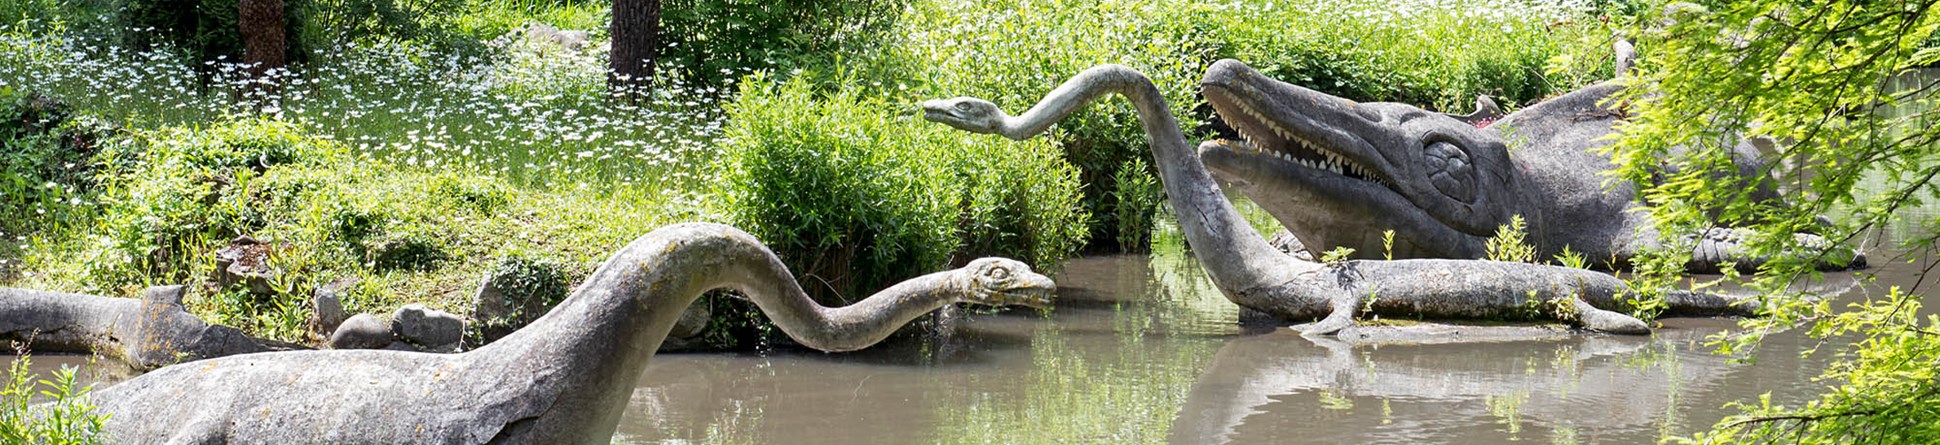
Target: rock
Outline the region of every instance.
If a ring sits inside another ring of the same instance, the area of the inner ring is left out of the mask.
[[[479,286],[472,299],[473,310],[472,319],[476,321],[483,322],[502,319],[511,315],[512,308],[507,305],[502,290],[495,285],[495,275],[488,275]]]
[[[329,346],[334,349],[377,349],[384,348],[395,341],[396,337],[393,333],[390,325],[372,314],[359,314],[349,318],[342,323],[330,337]]]
[[[343,293],[358,282],[357,278],[352,277],[333,281],[316,290],[311,301],[312,316],[310,320],[310,331],[320,336],[325,336],[336,331],[339,326],[343,324],[348,316],[341,302]]]
[[[235,238],[225,247],[215,252],[216,266],[213,279],[221,286],[225,287],[238,282],[243,283],[254,293],[264,295],[274,293],[269,281],[273,276],[272,270],[267,264],[271,246],[246,235]]]
[[[449,313],[428,308],[420,304],[411,304],[400,308],[393,314],[391,327],[394,334],[401,340],[421,346],[428,350],[443,350],[457,345],[462,338],[464,330],[463,320],[457,316]]]

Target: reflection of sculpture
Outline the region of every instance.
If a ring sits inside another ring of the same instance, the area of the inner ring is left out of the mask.
[[[1403,258],[1482,258],[1486,241],[1516,214],[1528,219],[1530,240],[1539,258],[1550,258],[1567,246],[1598,265],[1623,265],[1658,243],[1658,232],[1629,182],[1605,186],[1612,161],[1595,150],[1607,144],[1624,114],[1604,101],[1623,87],[1614,83],[1593,85],[1520,110],[1480,128],[1461,119],[1398,103],[1359,103],[1264,77],[1236,60],[1216,62],[1204,79],[1203,91],[1209,103],[1246,141],[1205,145],[1201,154],[1207,166],[1229,179],[1283,223],[1303,245],[1323,250],[1338,246],[1354,248],[1363,259],[1386,255],[1384,231],[1393,231],[1392,256]],[[1764,259],[1743,256],[1737,243],[1747,234],[1716,228],[1692,239],[1696,248],[1688,268],[1701,272],[1715,271],[1720,262],[1734,262],[1748,271]],[[1735,158],[1739,181],[1761,200],[1778,200],[1762,169],[1750,144],[1742,145]],[[1824,268],[1846,268],[1852,252],[1821,262]],[[1801,235],[1809,246],[1827,244],[1817,236]]]
[[[1630,290],[1624,282],[1611,276],[1585,270],[1539,265],[1469,260],[1346,261],[1332,266],[1301,260],[1275,250],[1238,215],[1189,146],[1155,86],[1143,74],[1124,66],[1108,65],[1090,68],[1060,86],[1022,116],[1010,117],[989,102],[969,97],[925,102],[925,118],[968,131],[1000,134],[1013,139],[1030,138],[1090,101],[1108,93],[1119,93],[1133,102],[1149,137],[1162,182],[1189,244],[1210,277],[1233,303],[1288,320],[1324,320],[1305,329],[1308,333],[1329,334],[1353,324],[1354,316],[1363,310],[1391,316],[1449,318],[1519,319],[1556,316],[1592,330],[1641,334],[1648,330],[1640,320],[1601,308],[1622,308],[1619,297]],[[1673,292],[1669,302],[1672,312],[1746,314],[1751,309],[1727,299],[1709,295]]]
[[[1830,358],[1802,361],[1792,342],[1809,341],[1797,332],[1773,336],[1755,366],[1737,366],[1705,345],[1707,338],[1736,324],[1720,319],[1678,319],[1649,337],[1583,336],[1538,327],[1470,326],[1427,324],[1396,327],[1353,327],[1342,331],[1338,339],[1320,338],[1300,342],[1288,331],[1234,338],[1222,345],[1197,380],[1172,425],[1170,444],[1266,443],[1276,441],[1250,435],[1265,431],[1274,437],[1302,437],[1305,443],[1371,443],[1388,428],[1400,435],[1390,443],[1484,442],[1474,437],[1490,427],[1475,420],[1498,416],[1503,403],[1513,403],[1524,419],[1552,430],[1582,430],[1606,443],[1638,443],[1681,432],[1658,430],[1667,426],[1706,427],[1713,419],[1676,419],[1684,412],[1709,410],[1765,391],[1769,386],[1746,383],[1763,379],[1797,379],[1816,374]],[[1853,274],[1824,274],[1823,279],[1792,282],[1790,290],[1817,298],[1832,299],[1860,288]],[[1313,422],[1317,418],[1368,419],[1375,416],[1333,412],[1344,408],[1378,410],[1386,418],[1392,408],[1395,423]],[[1810,385],[1781,391],[1774,400],[1817,397]],[[1727,286],[1723,293],[1755,295],[1758,291]]]
[[[1666,329],[1651,338],[1579,336],[1501,343],[1440,344],[1431,346],[1391,345],[1374,348],[1329,347],[1292,339],[1288,332],[1236,338],[1221,348],[1194,386],[1172,425],[1171,444],[1271,443],[1277,441],[1259,437],[1302,437],[1305,443],[1370,443],[1384,428],[1401,435],[1390,443],[1443,443],[1487,433],[1506,402],[1527,421],[1551,429],[1581,429],[1595,432],[1606,442],[1637,443],[1656,438],[1658,423],[1678,421],[1663,417],[1698,407],[1712,408],[1743,394],[1721,394],[1737,369],[1727,357],[1689,348],[1714,331],[1707,329]],[[1343,409],[1380,411],[1395,410],[1396,425],[1373,424],[1375,415],[1336,413]],[[1342,417],[1342,423],[1315,420]]]
[[[234,328],[209,324],[189,313],[182,305],[184,289],[178,285],[146,289],[141,299],[114,298],[0,287],[0,340],[18,341],[37,352],[99,353],[120,360],[134,368],[146,370],[184,361],[271,350]]]
[[[110,417],[106,431],[125,443],[608,443],[642,370],[685,307],[706,290],[731,287],[749,296],[778,327],[806,346],[829,351],[853,350],[873,344],[916,316],[953,303],[1048,305],[1053,283],[1017,261],[994,258],[974,260],[966,267],[907,280],[853,305],[832,310],[812,303],[776,256],[745,232],[717,224],[684,224],[662,228],[640,238],[612,257],[563,303],[531,325],[485,347],[458,355],[364,350],[282,352],[225,357],[167,367],[97,392],[92,397]]]

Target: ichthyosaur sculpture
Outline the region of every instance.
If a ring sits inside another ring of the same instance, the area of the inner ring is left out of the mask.
[[[964,267],[907,280],[847,307],[825,309],[808,298],[778,257],[749,234],[725,225],[696,223],[663,227],[637,239],[613,256],[556,308],[526,327],[483,348],[456,354],[374,350],[291,351],[229,356],[165,367],[93,393],[90,399],[110,416],[105,431],[119,443],[164,444],[259,443],[401,444],[550,444],[610,442],[636,381],[684,309],[705,291],[728,288],[743,292],[786,333],[804,345],[826,351],[855,350],[878,342],[904,323],[944,305],[965,302],[993,305],[1048,306],[1054,283],[1020,262],[998,258],[977,259]]]
[[[1594,271],[1554,266],[1475,260],[1349,260],[1330,265],[1303,260],[1276,250],[1238,214],[1186,139],[1158,90],[1144,74],[1121,65],[1104,65],[1088,69],[1059,86],[1023,115],[1011,117],[991,102],[970,97],[925,101],[924,118],[970,132],[992,134],[1023,140],[1045,131],[1051,124],[1101,96],[1117,93],[1133,102],[1148,135],[1161,181],[1195,257],[1228,299],[1239,305],[1292,322],[1320,321],[1298,327],[1308,334],[1331,334],[1355,324],[1355,317],[1362,312],[1406,318],[1501,319],[1557,318],[1591,330],[1620,333],[1648,333],[1648,327],[1641,320],[1610,310],[1626,308],[1624,296],[1633,292],[1622,280]],[[1750,314],[1756,309],[1749,303],[1706,293],[1670,292],[1667,297],[1671,314]]]
[[[1237,61],[1224,59],[1211,66],[1202,83],[1202,93],[1220,117],[1244,139],[1201,147],[1203,162],[1282,222],[1299,242],[1317,252],[1344,245],[1364,257],[1429,258],[1480,258],[1487,240],[1515,215],[1527,220],[1528,240],[1540,258],[1550,258],[1568,248],[1600,267],[1622,268],[1643,251],[1659,248],[1659,232],[1631,183],[1605,184],[1614,164],[1596,149],[1609,144],[1623,113],[1606,99],[1625,88],[1617,82],[1600,83],[1555,97],[1493,120],[1476,116],[1451,116],[1400,103],[1360,103],[1268,78]],[[1750,271],[1765,259],[1744,255],[1738,244],[1747,233],[1723,226],[1687,236],[1694,248],[1688,271],[1714,273],[1722,262]],[[1755,200],[1774,201],[1780,199],[1749,141],[1736,148],[1736,179]],[[1828,270],[1864,266],[1864,258],[1848,249],[1834,248],[1818,265]],[[1798,234],[1809,245],[1826,247],[1830,244],[1815,235]],[[1619,65],[1628,63],[1620,44]]]

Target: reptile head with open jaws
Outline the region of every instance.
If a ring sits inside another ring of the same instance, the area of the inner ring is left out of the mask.
[[[1482,129],[1451,116],[1397,103],[1358,103],[1265,77],[1237,60],[1215,62],[1202,81],[1202,93],[1221,118],[1240,134],[1242,141],[1216,141],[1201,145],[1200,156],[1208,167],[1236,185],[1286,226],[1305,245],[1323,250],[1338,246],[1355,248],[1361,257],[1381,257],[1384,231],[1394,231],[1393,254],[1398,257],[1472,258],[1480,255],[1483,241],[1513,214],[1515,176],[1504,142],[1495,132]]]
[[[965,302],[996,306],[1019,305],[1042,309],[1050,307],[1056,286],[1051,278],[1034,272],[1029,266],[1019,261],[1003,258],[989,257],[974,260],[959,270],[965,277],[964,284],[968,290]]]

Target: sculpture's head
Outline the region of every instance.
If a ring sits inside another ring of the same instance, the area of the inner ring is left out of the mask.
[[[1465,257],[1512,214],[1514,170],[1500,136],[1451,116],[1397,103],[1360,103],[1268,78],[1237,61],[1221,60],[1202,79],[1202,92],[1219,116],[1241,135],[1245,142],[1221,141],[1201,145],[1200,156],[1209,168],[1233,181],[1283,223],[1306,245],[1324,250],[1341,245],[1378,256],[1382,251],[1382,232],[1395,231],[1395,256]]]
[[[956,97],[958,98],[928,100],[923,102],[924,118],[929,121],[942,123],[961,130],[983,134],[993,134],[998,132],[1006,115],[995,103],[972,97]]]
[[[1039,308],[1048,308],[1051,304],[1056,287],[1051,278],[1034,272],[1029,266],[1019,261],[1004,258],[988,257],[974,260],[964,267],[956,270],[964,278],[962,282],[968,292],[967,302],[996,306],[1017,305]]]

